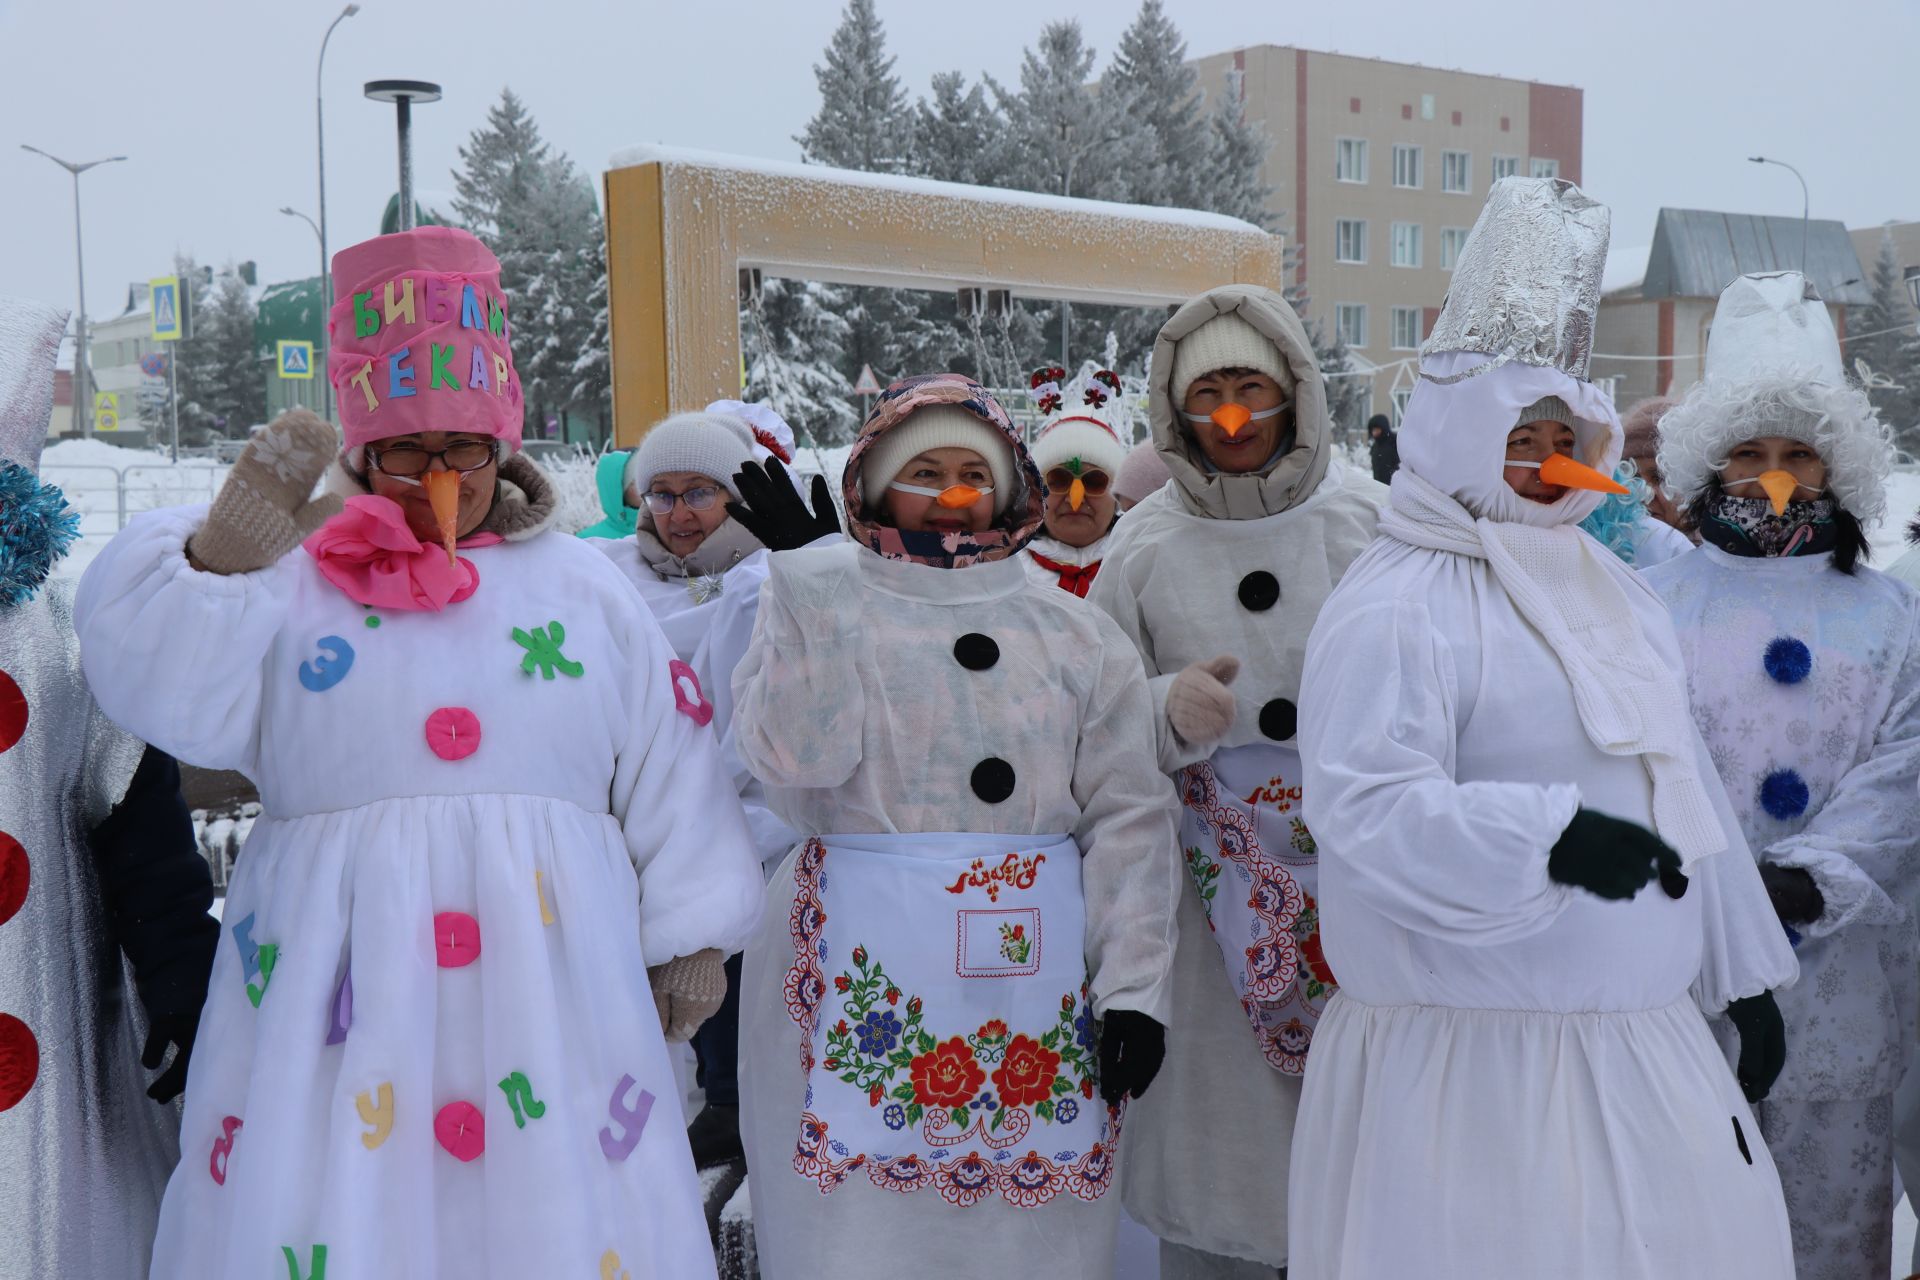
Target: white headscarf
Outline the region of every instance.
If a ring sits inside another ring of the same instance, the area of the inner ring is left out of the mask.
[[[1422,378],[1409,403],[1399,435],[1402,465],[1392,481],[1390,506],[1380,522],[1381,532],[1413,545],[1484,559],[1521,614],[1547,640],[1569,679],[1583,727],[1594,746],[1611,755],[1640,755],[1652,779],[1655,829],[1688,863],[1726,847],[1726,836],[1699,775],[1691,714],[1681,676],[1652,647],[1637,620],[1633,599],[1659,606],[1649,587],[1577,526],[1605,497],[1596,491],[1570,490],[1550,505],[1531,501],[1514,492],[1502,477],[1506,439],[1526,407],[1551,394],[1573,411],[1577,458],[1608,474],[1619,460],[1624,437],[1612,405],[1598,389],[1555,368],[1510,362],[1445,386]],[[1483,354],[1445,353],[1423,360],[1423,372],[1444,378],[1487,362]]]

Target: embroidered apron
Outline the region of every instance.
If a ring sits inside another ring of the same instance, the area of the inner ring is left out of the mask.
[[[1336,985],[1321,948],[1318,925],[1316,847],[1302,817],[1300,756],[1291,748],[1267,743],[1228,749],[1181,771],[1181,844],[1185,860],[1240,1000],[1268,1064],[1287,1075],[1302,1075],[1313,1029]]]
[[[826,836],[808,841],[796,858],[791,928],[796,953],[783,987],[789,1013],[801,1029],[801,1055],[807,1081],[793,1168],[827,1194],[863,1167],[874,1186],[905,1194],[932,1186],[948,1203],[964,1207],[996,1195],[1018,1207],[1042,1206],[1064,1189],[1085,1200],[1097,1199],[1110,1186],[1120,1116],[1097,1099],[1096,1032],[1087,985],[1080,855],[1071,837],[919,833]]]

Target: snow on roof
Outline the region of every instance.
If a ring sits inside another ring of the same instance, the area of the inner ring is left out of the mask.
[[[652,162],[741,171],[774,177],[831,182],[899,194],[945,197],[1002,204],[1020,208],[1161,222],[1201,230],[1249,234],[1267,234],[1251,223],[1225,215],[1195,210],[1126,204],[850,170],[641,143],[615,152],[609,161],[609,170],[633,167]]]
[[[1612,244],[1609,249],[1603,273],[1602,294],[1608,295],[1627,290],[1637,291],[1644,282],[1651,252],[1651,245],[1627,246]]]

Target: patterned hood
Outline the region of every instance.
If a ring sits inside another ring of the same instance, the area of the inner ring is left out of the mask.
[[[945,568],[956,568],[1003,559],[1022,549],[1043,527],[1045,488],[1039,471],[1004,408],[978,382],[958,373],[937,373],[901,379],[882,392],[856,440],[843,472],[842,489],[849,538],[885,557]],[[977,533],[946,534],[904,531],[878,522],[877,509],[869,509],[861,481],[864,459],[874,442],[920,409],[935,405],[954,405],[1003,435],[1011,446],[1021,479],[1017,491],[990,529]]]

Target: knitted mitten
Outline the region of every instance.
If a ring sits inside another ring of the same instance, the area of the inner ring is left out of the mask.
[[[283,414],[249,441],[212,505],[204,525],[189,539],[188,552],[197,568],[223,575],[249,572],[273,565],[343,507],[340,496],[309,497],[339,448],[334,428],[308,411],[293,410]]]
[[[1235,707],[1233,696],[1227,687],[1237,676],[1240,662],[1231,656],[1222,656],[1192,664],[1178,673],[1168,687],[1166,698],[1166,716],[1174,732],[1182,742],[1191,747],[1205,747],[1221,739],[1232,726]]]
[[[722,951],[710,948],[686,956],[676,957],[665,964],[649,968],[648,975],[665,1038],[669,1043],[688,1040],[699,1027],[719,1009],[728,989]]]

